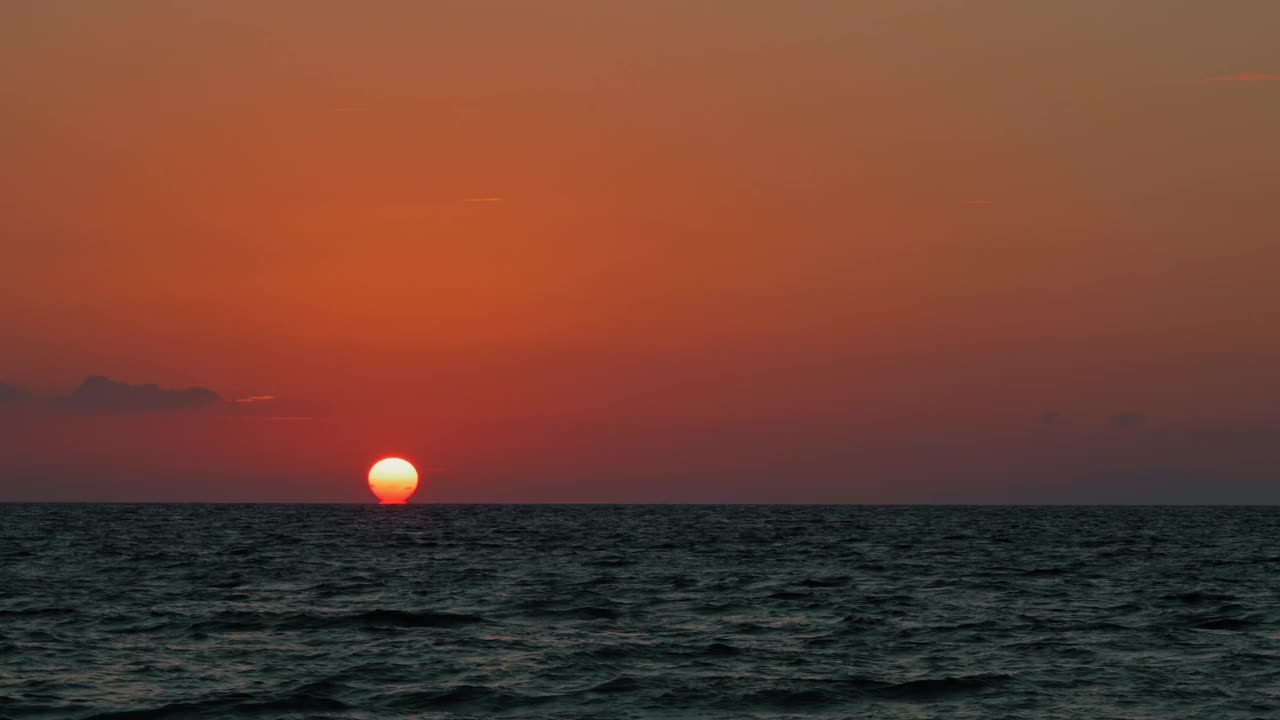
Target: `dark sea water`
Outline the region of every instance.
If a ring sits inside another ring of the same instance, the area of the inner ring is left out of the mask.
[[[1280,718],[1280,510],[1269,508],[1002,508],[763,506],[399,506],[0,505],[0,718],[1027,718]]]

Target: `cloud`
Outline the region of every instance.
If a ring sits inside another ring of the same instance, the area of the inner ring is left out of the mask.
[[[965,201],[965,204],[970,205],[991,205],[995,204],[995,201],[987,199],[971,199]]]
[[[1253,82],[1280,81],[1280,74],[1271,73],[1245,72],[1231,75],[1216,76],[1209,79],[1209,82],[1220,83]]]
[[[270,394],[263,394],[259,395],[251,395],[234,400],[235,403],[248,404],[275,400],[275,396]]]
[[[1111,416],[1109,420],[1110,426],[1114,429],[1131,429],[1143,425],[1147,419],[1144,415],[1133,413],[1119,413]]]
[[[1041,425],[1050,426],[1058,424],[1062,419],[1062,412],[1054,410],[1046,412],[1039,417],[1039,421]]]
[[[23,388],[16,386],[0,383],[0,405],[19,402],[26,399],[29,395]]]
[[[496,203],[501,202],[505,199],[502,197],[492,196],[494,197],[473,197],[464,199],[464,202],[471,203]]]
[[[91,376],[86,378],[74,392],[62,398],[60,404],[64,407],[73,409],[99,412],[122,413],[203,408],[216,404],[222,399],[214,391],[200,387],[180,389],[164,389],[153,384],[135,385],[114,381],[104,376]]]

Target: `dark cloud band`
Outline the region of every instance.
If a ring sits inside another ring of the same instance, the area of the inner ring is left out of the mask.
[[[121,413],[203,408],[219,403],[222,399],[216,392],[200,386],[182,389],[164,389],[154,384],[134,385],[116,381],[104,376],[92,376],[85,379],[75,391],[61,399],[60,405],[67,408],[87,411]]]

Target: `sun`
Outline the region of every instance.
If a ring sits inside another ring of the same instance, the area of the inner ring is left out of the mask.
[[[413,465],[401,458],[391,457],[380,460],[374,464],[368,473],[368,483],[371,490],[383,505],[398,504],[405,504],[407,500],[417,489],[419,477]]]

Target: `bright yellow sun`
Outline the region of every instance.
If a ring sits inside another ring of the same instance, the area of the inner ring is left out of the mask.
[[[382,504],[404,504],[415,491],[418,485],[418,474],[413,465],[403,459],[394,457],[383,459],[374,464],[369,472],[368,479],[369,487]]]

